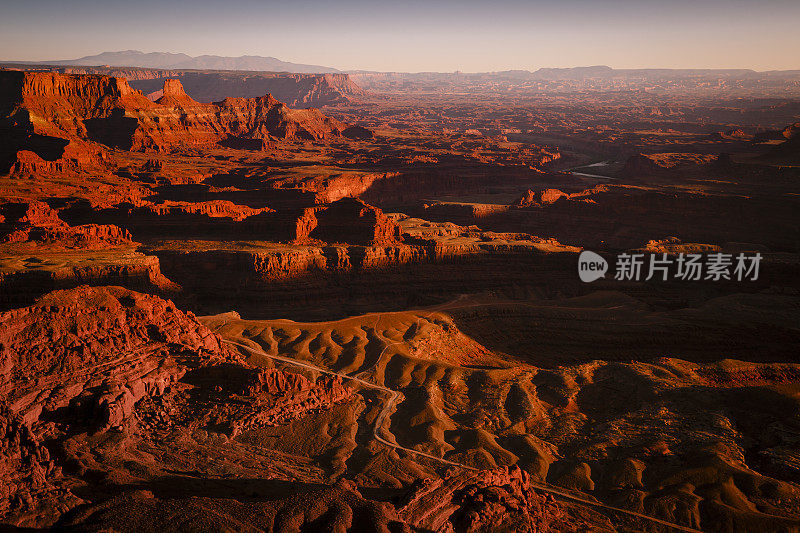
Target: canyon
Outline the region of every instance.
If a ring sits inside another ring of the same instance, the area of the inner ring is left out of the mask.
[[[88,531],[264,530],[269,531],[800,531],[800,362],[800,245],[797,137],[799,115],[794,74],[739,71],[619,71],[603,68],[484,74],[279,73],[108,66],[7,64],[0,72],[0,458],[0,522],[8,527]],[[623,253],[662,258],[709,253],[760,255],[756,279],[615,279],[616,258]],[[578,276],[578,255],[588,249],[608,260],[606,277],[586,284]]]

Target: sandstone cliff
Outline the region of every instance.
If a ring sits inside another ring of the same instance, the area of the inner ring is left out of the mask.
[[[316,107],[346,103],[365,96],[366,92],[353,82],[347,74],[280,74],[245,72],[195,72],[179,71],[140,71],[113,73],[127,78],[132,86],[146,94],[157,95],[161,88],[160,84],[167,78],[179,79],[190,96],[199,101],[219,101],[227,97],[239,97],[250,98],[269,93],[294,108]]]
[[[72,66],[39,66],[52,72],[67,74],[93,74],[127,79],[132,87],[155,99],[160,97],[164,81],[168,79],[179,79],[192,99],[204,102],[220,101],[226,97],[257,97],[269,93],[292,107],[301,108],[340,104],[357,100],[369,94],[352,80],[348,74],[338,73],[313,74],[278,72],[233,71],[137,68],[132,67]]]
[[[0,243],[30,242],[53,245],[66,248],[94,249],[133,244],[130,233],[112,225],[89,224],[77,226],[70,226],[59,218],[56,211],[43,202],[0,203]]]
[[[326,116],[316,109],[294,110],[269,95],[253,98],[227,98],[217,103],[198,103],[187,95],[178,80],[165,80],[162,95],[157,102],[152,102],[121,78],[92,75],[71,75],[41,72],[0,71],[0,133],[11,142],[1,150],[0,161],[4,170],[35,172],[39,170],[64,171],[88,166],[101,167],[104,163],[103,151],[95,143],[118,149],[144,151],[169,151],[227,141],[263,144],[273,139],[317,141],[339,136],[363,137],[364,132]]]

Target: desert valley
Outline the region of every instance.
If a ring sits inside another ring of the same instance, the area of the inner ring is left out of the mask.
[[[126,531],[565,531],[800,531],[800,71],[568,68],[480,73],[341,72],[311,65],[235,68],[221,59],[164,56],[137,59],[3,64],[0,70],[0,520],[9,530]],[[693,254],[759,257],[761,267],[749,277],[614,276],[620,254],[640,254],[644,262]],[[606,276],[588,284],[579,277],[579,255],[590,250],[610,264]]]

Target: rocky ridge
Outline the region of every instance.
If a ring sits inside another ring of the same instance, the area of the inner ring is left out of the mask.
[[[106,248],[133,244],[130,233],[113,225],[90,224],[75,226],[71,226],[59,218],[57,212],[44,202],[35,202],[8,203],[0,205],[0,243],[20,243],[27,242],[67,248],[76,248],[86,250]]]
[[[0,335],[0,439],[8,453],[3,454],[3,492],[0,496],[0,511],[5,518],[37,510],[36,494],[67,481],[40,442],[44,434],[52,446],[81,433],[89,436],[111,431],[131,438],[141,432],[164,432],[183,427],[208,428],[234,437],[243,428],[275,425],[306,416],[309,411],[324,409],[350,398],[350,391],[338,379],[322,377],[315,380],[274,369],[258,369],[251,366],[190,314],[178,310],[170,301],[117,287],[85,288],[52,292],[32,305],[0,314],[4,327]]]
[[[348,125],[326,116],[316,109],[292,109],[268,95],[255,98],[228,98],[213,104],[201,104],[189,97],[178,80],[165,80],[161,96],[155,103],[131,87],[125,79],[92,75],[72,75],[38,72],[0,71],[0,131],[12,141],[2,154],[3,164],[15,172],[62,171],[85,166],[100,167],[104,161],[102,150],[95,143],[116,149],[161,152],[225,142],[260,146],[273,140],[317,141],[339,136],[363,136],[362,129],[349,130]]]

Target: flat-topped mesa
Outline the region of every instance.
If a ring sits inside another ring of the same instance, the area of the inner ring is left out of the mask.
[[[333,104],[347,102],[354,98],[365,97],[368,93],[351,80],[348,74],[341,74],[329,73],[318,76],[308,76],[301,80],[306,83],[301,84],[305,89],[305,94],[299,95],[295,102],[296,105],[306,105]]]
[[[163,92],[163,96],[179,96],[177,97],[187,96],[180,81],[176,79],[169,79],[165,80],[162,92]]]
[[[180,80],[165,80],[162,95],[155,103],[154,107],[126,111],[127,115],[138,119],[138,127],[133,137],[131,150],[160,151],[170,151],[189,145],[202,145],[220,142],[232,147],[264,147],[272,140],[287,140],[320,141],[343,135],[348,129],[348,125],[326,116],[317,109],[292,109],[277,100],[270,94],[253,98],[226,98],[216,103],[198,103],[186,94]],[[157,128],[150,126],[155,122],[159,124]]]
[[[173,148],[188,143],[193,144],[241,139],[268,141],[273,139],[318,141],[343,135],[353,138],[366,138],[372,134],[364,128],[355,130],[350,126],[327,116],[317,109],[292,109],[269,94],[253,98],[226,98],[221,101],[208,104],[197,102],[187,95],[180,80],[170,79],[164,81],[161,97],[156,101],[156,107],[128,113],[132,116],[137,116],[142,134],[141,149]],[[159,128],[155,131],[148,127],[153,114],[158,117]],[[179,108],[185,113],[176,114],[158,107]],[[171,129],[175,136],[169,134]]]
[[[562,206],[571,202],[596,203],[592,197],[598,194],[608,192],[608,187],[605,185],[598,185],[593,188],[584,190],[569,194],[557,189],[550,188],[536,191],[529,189],[519,197],[513,205],[514,208],[518,209],[539,208],[556,205]]]
[[[34,243],[38,245],[46,245],[51,248],[72,248],[84,250],[99,249],[133,244],[130,233],[114,225],[106,225],[90,224],[71,226],[59,218],[57,212],[43,202],[34,201],[30,202],[0,204],[0,243]]]
[[[11,172],[18,175],[28,174],[78,172],[83,170],[102,171],[107,167],[101,147],[88,142],[96,134],[95,127],[114,117],[123,115],[122,107],[146,106],[151,105],[141,94],[131,88],[125,80],[106,76],[88,75],[78,77],[44,72],[0,71],[0,133],[5,141],[0,148],[0,173]]]
[[[99,66],[41,66],[36,67],[66,74],[98,74],[128,79],[133,88],[140,90],[154,100],[161,97],[161,82],[167,78],[180,80],[189,95],[197,101],[206,102],[220,101],[227,97],[256,97],[268,93],[292,107],[301,108],[312,106],[317,107],[351,102],[369,94],[360,87],[345,73],[331,73],[323,74],[245,71],[210,71],[179,69],[159,69]]]
[[[539,191],[534,191],[529,189],[513,204],[517,207],[528,207],[552,204],[564,197],[569,198],[569,195],[557,189],[546,189]]]
[[[398,224],[384,214],[381,210],[355,198],[345,197],[325,207],[307,209],[302,217],[298,221],[296,243],[312,240],[323,241],[329,243],[344,243],[369,246],[374,245],[383,246],[399,244],[400,229]]]
[[[134,101],[144,99],[142,94],[130,87],[126,79],[102,75],[87,74],[83,75],[70,75],[48,72],[10,71],[2,71],[0,78],[0,96],[4,105],[10,102],[25,103],[30,105],[37,101],[42,102],[42,99],[53,98],[67,100],[73,107],[86,111],[98,107],[98,103],[107,98],[129,98]]]
[[[224,107],[233,107],[243,109],[249,109],[253,110],[265,107],[269,108],[281,103],[270,94],[272,93],[268,93],[263,96],[249,98],[241,97],[227,97],[218,102],[215,102],[216,105]]]
[[[372,132],[352,129],[346,124],[326,116],[317,109],[292,109],[269,95],[253,98],[228,98],[216,103],[199,103],[188,96],[179,80],[165,80],[161,98],[153,102],[131,87],[125,79],[85,74],[73,75],[45,72],[0,71],[0,131],[9,142],[0,151],[1,173],[11,168],[34,170],[35,162],[53,171],[67,171],[77,164],[100,164],[100,155],[90,158],[76,157],[76,146],[87,152],[100,148],[95,143],[117,149],[139,151],[170,151],[240,139],[249,140],[243,144],[263,146],[270,140],[289,140],[318,141],[343,136],[365,138]],[[33,152],[40,160],[18,164],[20,152]],[[69,144],[71,152],[68,162],[64,154]]]
[[[28,132],[65,138],[71,135],[87,137],[87,131],[85,121],[89,119],[108,117],[118,109],[150,107],[151,103],[140,93],[131,88],[125,79],[94,75],[75,76],[43,72],[0,71],[0,120],[4,120],[4,126],[20,125]]]
[[[162,96],[155,102],[160,105],[171,106],[195,106],[200,104],[187,95],[181,82],[176,79],[168,79],[163,82]]]
[[[267,140],[272,138],[285,139],[320,140],[341,135],[348,129],[348,125],[327,116],[317,109],[292,109],[275,99],[270,93],[262,97],[252,98],[227,98],[215,104],[220,122],[232,136]]]

